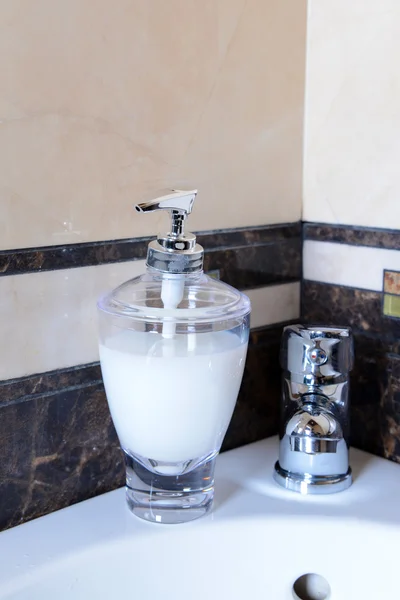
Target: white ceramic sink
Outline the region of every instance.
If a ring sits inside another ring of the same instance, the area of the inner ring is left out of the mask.
[[[355,483],[347,491],[329,496],[301,496],[278,487],[272,479],[272,469],[277,456],[277,438],[273,438],[220,455],[217,467],[215,509],[209,516],[184,525],[161,525],[144,522],[131,515],[125,505],[124,490],[118,490],[54,513],[0,534],[0,599],[58,600],[149,599],[239,599],[294,600],[293,583],[304,574],[315,573],[325,578],[332,590],[328,593],[323,581],[308,579],[309,595],[297,587],[301,598],[341,600],[379,600],[398,597],[398,551],[400,543],[400,466],[356,450],[350,451]]]

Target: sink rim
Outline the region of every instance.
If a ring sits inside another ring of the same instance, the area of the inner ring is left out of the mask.
[[[3,583],[11,580],[17,564],[19,577],[29,572],[32,568],[31,556],[35,555],[34,568],[41,571],[46,565],[59,563],[81,551],[86,552],[94,547],[100,548],[104,545],[132,540],[140,544],[141,540],[162,541],[166,545],[183,534],[194,536],[236,525],[253,522],[266,524],[288,522],[296,524],[309,521],[311,515],[316,524],[350,525],[356,522],[356,527],[368,525],[369,531],[377,530],[390,536],[400,534],[400,465],[355,449],[350,450],[350,461],[354,475],[354,484],[346,491],[328,496],[304,496],[285,490],[273,481],[273,468],[278,452],[278,439],[273,437],[224,453],[217,459],[215,509],[203,519],[180,525],[165,525],[148,523],[133,516],[126,506],[124,488],[119,489],[50,514],[0,533],[0,591]]]

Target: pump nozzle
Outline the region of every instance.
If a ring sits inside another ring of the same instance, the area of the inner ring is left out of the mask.
[[[170,211],[172,223],[170,232],[158,236],[157,240],[149,243],[146,265],[163,273],[162,292],[161,296],[165,308],[169,310],[177,308],[184,295],[185,274],[201,271],[203,259],[203,248],[196,243],[196,237],[189,233],[185,235],[183,229],[185,219],[191,213],[198,190],[185,191],[181,190],[174,190],[169,194],[165,195],[148,202],[135,205],[135,209],[141,213],[163,210]],[[172,338],[175,334],[175,323],[166,321],[163,325],[163,338]]]
[[[196,243],[196,237],[190,233],[184,233],[184,221],[191,212],[198,190],[174,190],[170,193],[152,200],[135,205],[135,209],[141,213],[152,212],[160,210],[168,210],[171,215],[171,230],[167,233],[158,235],[157,240],[149,244],[147,259],[147,265],[165,273],[181,274],[201,271],[203,260],[203,248]]]
[[[183,223],[187,216],[187,215],[191,213],[195,199],[197,194],[197,190],[186,191],[182,190],[173,190],[172,193],[162,196],[152,201],[135,205],[135,209],[139,212],[151,212],[159,210],[167,210],[171,212],[171,219],[172,219],[170,236],[179,237],[183,235]]]
[[[169,210],[174,212],[178,212],[185,216],[191,213],[195,199],[197,194],[197,190],[183,191],[185,190],[172,190],[171,193],[160,197],[149,202],[140,203],[134,206],[138,212],[151,212],[157,210]]]

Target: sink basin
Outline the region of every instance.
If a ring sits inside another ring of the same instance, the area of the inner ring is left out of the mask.
[[[400,466],[357,450],[350,450],[355,483],[347,491],[328,496],[303,496],[280,488],[272,479],[273,466],[279,450],[276,437],[222,454],[217,463],[215,508],[211,514],[194,522],[175,526],[152,524],[135,518],[126,508],[123,488],[81,503],[4,532],[0,536],[0,599],[58,600],[73,599],[80,600],[126,598],[175,600],[182,596],[191,600],[259,598],[270,600],[327,600],[377,600],[396,596],[398,585],[398,550],[400,539]]]

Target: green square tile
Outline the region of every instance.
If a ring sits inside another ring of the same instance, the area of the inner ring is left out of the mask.
[[[384,294],[383,311],[384,315],[392,317],[400,318],[400,296],[398,295]]]

